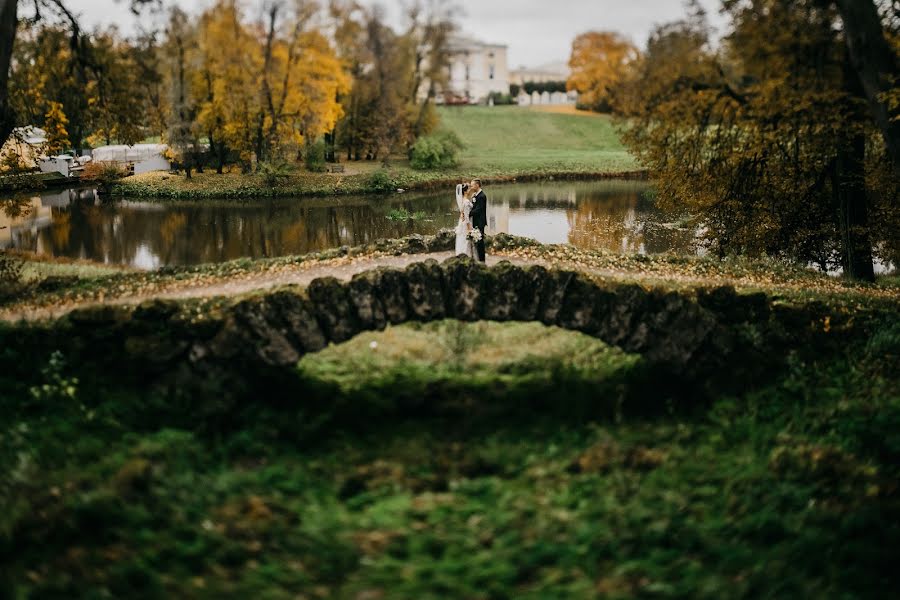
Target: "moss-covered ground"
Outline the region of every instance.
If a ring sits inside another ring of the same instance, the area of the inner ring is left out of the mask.
[[[746,392],[710,398],[687,411],[667,410],[665,381],[654,381],[655,411],[640,417],[591,407],[616,407],[641,361],[584,336],[534,324],[434,323],[393,328],[309,355],[297,366],[309,389],[289,399],[262,393],[253,403],[233,407],[214,395],[163,401],[141,389],[113,385],[114,375],[76,369],[83,356],[15,357],[0,349],[4,409],[0,414],[0,578],[5,598],[73,598],[885,598],[898,588],[895,554],[900,544],[900,393],[900,329],[894,319],[835,354],[797,352],[786,371]],[[416,401],[423,409],[400,418],[389,404]],[[326,418],[329,405],[343,406],[340,419]],[[303,408],[313,403],[323,409],[319,420]]]

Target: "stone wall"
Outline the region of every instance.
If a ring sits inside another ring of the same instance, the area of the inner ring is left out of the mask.
[[[460,256],[441,263],[432,260],[414,264],[403,270],[378,269],[362,273],[345,283],[331,278],[314,280],[307,289],[290,288],[266,292],[198,311],[194,302],[151,301],[134,308],[105,306],[76,310],[54,324],[5,331],[4,343],[43,353],[56,349],[112,373],[144,378],[155,385],[200,378],[216,373],[235,378],[291,373],[300,356],[346,340],[363,331],[383,329],[389,324],[450,318],[459,320],[536,321],[588,334],[626,351],[643,355],[647,365],[694,383],[719,377],[738,379],[782,361],[793,348],[816,346],[815,336],[839,344],[841,325],[835,316],[830,322],[831,334],[823,337],[820,325],[827,311],[821,306],[789,306],[773,304],[765,294],[738,294],[730,286],[681,292],[644,288],[634,284],[596,281],[576,272],[535,267],[520,268],[504,262],[490,269]]]

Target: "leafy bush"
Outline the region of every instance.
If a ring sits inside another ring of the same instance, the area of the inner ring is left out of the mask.
[[[293,174],[294,170],[292,165],[283,161],[264,161],[257,164],[257,171],[263,178],[267,186],[274,187],[278,186],[282,180],[289,177]]]
[[[0,300],[12,297],[21,291],[23,286],[22,275],[24,266],[24,262],[20,259],[6,254],[0,254]]]
[[[97,161],[88,163],[85,166],[81,178],[84,181],[95,184],[100,190],[108,190],[112,184],[126,176],[126,171],[122,166],[114,162],[105,162]]]
[[[366,187],[368,191],[380,193],[388,193],[397,189],[397,184],[388,171],[380,169],[374,172],[369,176]]]
[[[404,208],[390,210],[387,215],[387,219],[393,221],[423,220],[426,216],[426,213],[422,211],[411,212]]]
[[[420,138],[412,148],[410,154],[411,167],[418,170],[429,170],[454,167],[458,165],[458,152],[465,146],[455,132],[447,131],[442,131],[431,135]]]
[[[67,365],[64,357],[60,351],[54,351],[49,358],[48,363],[41,369],[42,381],[40,385],[31,387],[30,391],[33,401],[39,404],[62,401],[74,401],[77,395],[79,380],[75,377],[66,377],[64,373]]]
[[[515,104],[514,97],[509,94],[506,94],[498,92],[492,92],[489,96],[489,100],[492,100],[494,105],[500,106],[503,105],[511,105]]]
[[[319,139],[306,147],[305,161],[305,165],[308,171],[312,172],[321,173],[326,171],[326,145],[324,140]]]

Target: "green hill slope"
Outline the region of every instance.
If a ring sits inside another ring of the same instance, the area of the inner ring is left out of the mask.
[[[549,170],[599,172],[620,172],[636,170],[637,164],[621,143],[611,119],[604,115],[551,112],[521,107],[440,107],[439,112],[443,127],[456,132],[466,144],[461,156],[464,168],[483,168],[487,171],[544,171]]]

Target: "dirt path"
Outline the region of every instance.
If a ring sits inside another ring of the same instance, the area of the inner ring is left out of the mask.
[[[203,275],[181,280],[171,280],[134,287],[122,286],[103,293],[64,299],[52,304],[36,305],[21,304],[0,310],[0,321],[32,321],[58,318],[77,308],[99,305],[135,305],[150,299],[179,299],[229,297],[289,285],[307,286],[313,279],[330,276],[349,281],[355,274],[380,267],[403,269],[411,264],[432,259],[441,262],[453,256],[449,251],[440,253],[346,257],[327,260],[291,263],[261,270],[229,275]],[[749,278],[707,274],[691,274],[675,271],[660,273],[624,268],[591,266],[564,258],[525,256],[501,251],[487,257],[489,267],[505,260],[517,266],[537,265],[576,270],[593,277],[639,279],[650,285],[662,284],[691,285],[718,285],[731,284],[737,287],[756,286],[761,282]],[[796,282],[768,282],[766,286],[769,291],[807,289],[808,283]],[[897,292],[882,290],[878,295],[892,295]]]
[[[350,258],[327,261],[311,261],[276,270],[248,273],[224,279],[214,278],[210,280],[198,279],[171,282],[161,288],[134,292],[126,291],[120,295],[95,298],[78,301],[69,301],[49,306],[18,306],[10,310],[0,310],[0,321],[38,320],[58,318],[75,309],[95,305],[135,305],[149,299],[181,299],[232,296],[288,285],[306,286],[315,279],[323,277],[335,277],[342,280],[350,280],[355,274],[380,267],[385,267],[402,269],[413,263],[434,259],[440,262],[452,257],[452,252],[438,253]],[[501,255],[488,257],[487,264],[491,266],[505,260],[517,265],[541,264],[549,266],[546,260],[526,260]]]

